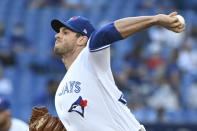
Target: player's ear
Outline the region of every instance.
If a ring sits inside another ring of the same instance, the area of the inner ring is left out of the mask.
[[[88,37],[86,36],[80,36],[77,40],[77,45],[82,46],[86,46],[88,39]]]

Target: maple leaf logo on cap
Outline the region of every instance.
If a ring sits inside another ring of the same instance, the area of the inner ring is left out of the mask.
[[[72,17],[68,20],[74,20],[78,19],[78,16],[73,16],[75,17]]]

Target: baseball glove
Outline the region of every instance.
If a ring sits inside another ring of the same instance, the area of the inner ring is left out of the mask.
[[[56,117],[53,117],[53,116],[49,114],[48,109],[45,107],[34,107],[32,110],[32,115],[30,119],[29,127],[29,131],[67,131],[64,127],[60,120]]]

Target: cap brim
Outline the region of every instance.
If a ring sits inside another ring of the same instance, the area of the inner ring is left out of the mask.
[[[76,29],[67,23],[66,22],[63,24],[64,23],[56,19],[55,19],[51,21],[51,26],[55,32],[59,33],[61,27],[65,27],[72,31],[77,32],[81,34],[81,33],[76,30],[78,29]],[[82,35],[83,35],[83,34],[82,33]]]
[[[4,101],[0,103],[0,110],[5,110],[10,109],[10,105],[9,101],[5,100],[2,100]],[[0,98],[0,100],[1,100],[1,99]]]
[[[51,26],[55,32],[59,33],[61,27],[68,27],[66,26],[60,21],[56,19],[55,19],[51,21]]]

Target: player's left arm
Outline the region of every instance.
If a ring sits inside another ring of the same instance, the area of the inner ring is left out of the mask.
[[[154,16],[145,16],[133,17],[129,17],[117,20],[103,27],[97,31],[96,31],[91,35],[89,47],[90,51],[96,51],[109,47],[111,43],[125,38],[135,33],[143,30],[152,26],[159,25],[164,27],[170,30],[178,33],[184,31],[185,27],[185,25],[180,22],[177,17],[174,17],[178,14],[175,12],[172,13],[168,15],[163,14],[159,14]]]
[[[91,52],[93,52],[101,50],[110,46],[110,44],[116,41],[123,39],[123,38],[116,28],[114,24],[114,22],[109,24],[108,24],[96,31],[92,33],[91,38],[90,36],[89,48]]]
[[[154,16],[147,16],[133,17],[129,17],[121,19],[118,20],[114,22],[116,28],[121,35],[121,36],[125,38],[135,33],[150,27],[153,26],[158,25],[168,29],[174,32],[179,33],[185,30],[185,24],[181,23],[177,17],[174,16],[178,15],[177,12],[173,12],[168,15],[163,14],[159,14]]]

